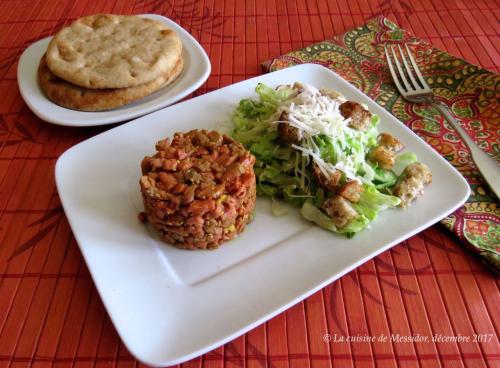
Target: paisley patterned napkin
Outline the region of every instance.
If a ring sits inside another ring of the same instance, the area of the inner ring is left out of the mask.
[[[393,84],[384,56],[384,44],[408,43],[416,56],[419,65],[438,98],[450,107],[465,129],[480,147],[499,161],[500,157],[500,76],[468,63],[434,47],[425,41],[416,38],[384,17],[371,19],[364,25],[328,40],[320,42],[263,63],[262,68],[265,72],[274,71],[301,63],[317,63],[331,69],[368,95],[411,128],[416,133],[445,157],[468,180],[472,193],[466,204],[441,222],[460,239],[463,245],[480,256],[493,272],[500,274],[500,209],[498,201],[482,178],[468,154],[467,148],[453,129],[436,110],[429,106],[410,103],[402,99]]]

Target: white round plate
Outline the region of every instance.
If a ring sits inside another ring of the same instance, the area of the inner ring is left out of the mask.
[[[181,39],[183,46],[182,56],[184,61],[184,68],[181,74],[173,83],[143,99],[119,108],[102,112],[83,112],[64,108],[53,103],[46,97],[39,86],[37,79],[37,72],[39,61],[45,52],[52,37],[45,38],[34,43],[23,52],[19,61],[17,74],[19,89],[24,100],[35,115],[47,122],[59,125],[81,127],[104,125],[129,120],[152,112],[172,104],[178,101],[194,91],[204,83],[210,74],[211,66],[207,55],[199,43],[185,30],[172,20],[156,14],[145,14],[141,16],[158,20],[174,30]]]

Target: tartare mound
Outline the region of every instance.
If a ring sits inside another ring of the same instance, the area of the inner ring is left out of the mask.
[[[141,163],[142,174],[140,185],[147,221],[157,230],[162,240],[179,248],[194,249],[211,249],[216,248],[225,241],[235,238],[251,220],[256,198],[256,183],[253,168],[255,157],[240,143],[215,131],[193,130],[186,133],[176,133],[170,142],[168,138],[157,142],[156,147],[157,152],[152,156],[146,156]]]

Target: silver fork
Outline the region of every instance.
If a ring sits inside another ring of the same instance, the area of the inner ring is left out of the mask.
[[[471,154],[472,159],[488,184],[499,200],[500,198],[500,168],[496,162],[475,144],[451,113],[448,107],[434,96],[433,92],[424,79],[407,45],[405,43],[406,55],[400,45],[397,45],[397,52],[393,46],[385,46],[385,51],[388,65],[393,79],[397,89],[405,100],[416,103],[426,103],[430,104],[438,110],[453,127],[465,143]]]

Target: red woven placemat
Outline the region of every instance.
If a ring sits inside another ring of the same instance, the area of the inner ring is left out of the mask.
[[[383,13],[417,36],[461,58],[495,72],[500,70],[498,27],[500,3],[488,0],[469,2],[389,0],[279,1],[162,0],[54,2],[1,0],[0,23],[0,238],[0,366],[141,366],[123,347],[101,303],[61,208],[55,187],[53,171],[56,159],[67,147],[109,128],[73,129],[49,125],[35,118],[20,98],[16,78],[17,60],[23,49],[33,41],[48,35],[82,15],[103,12],[130,14],[154,12],[174,19],[195,36],[207,51],[212,63],[212,75],[196,95],[258,74],[260,62],[344,32]],[[459,246],[455,239],[438,226],[434,226],[365,264],[306,300],[243,336],[182,366],[187,367],[296,367],[323,366],[349,367],[444,366],[494,367],[500,365],[500,351],[497,336],[500,329],[500,303],[499,282]],[[481,341],[459,342],[396,341],[399,336],[478,336]],[[395,341],[339,341],[341,337],[392,336]]]

